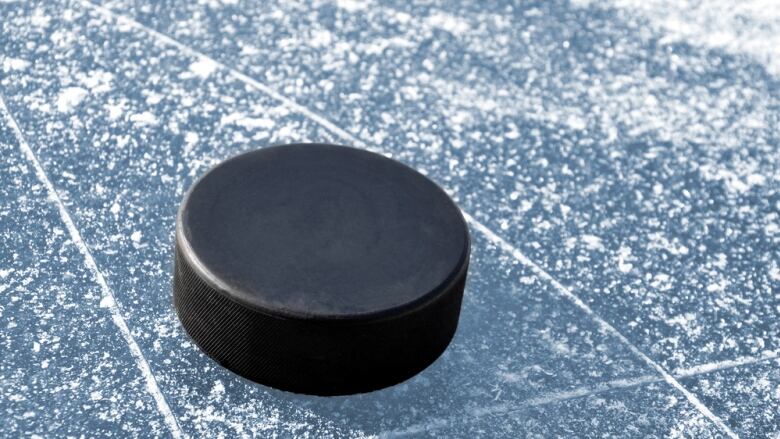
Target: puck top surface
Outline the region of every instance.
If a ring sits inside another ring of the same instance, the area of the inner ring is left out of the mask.
[[[374,153],[342,146],[315,144],[299,144],[265,148],[233,157],[212,169],[191,187],[179,211],[177,239],[182,250],[201,277],[234,300],[263,312],[293,317],[335,319],[383,316],[401,312],[429,299],[448,287],[467,264],[469,249],[468,231],[460,211],[442,189],[421,174],[404,165]]]

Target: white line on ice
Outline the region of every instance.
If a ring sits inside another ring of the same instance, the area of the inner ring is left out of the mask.
[[[179,438],[183,436],[181,429],[166,400],[159,387],[148,362],[128,327],[114,296],[103,275],[100,271],[91,253],[62,201],[35,154],[25,139],[23,133],[7,107],[2,97],[0,95],[0,109],[4,114],[6,119],[16,136],[22,152],[33,167],[38,178],[44,185],[49,195],[48,199],[58,208],[61,218],[67,229],[72,240],[84,258],[86,266],[92,273],[102,292],[101,306],[107,304],[113,321],[127,344],[138,368],[144,378],[147,390],[154,399],[158,410],[163,417],[174,438]]]

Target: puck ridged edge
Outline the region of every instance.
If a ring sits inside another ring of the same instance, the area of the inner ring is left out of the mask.
[[[463,266],[441,293],[410,311],[369,321],[327,320],[274,315],[272,311],[261,312],[234,301],[226,294],[200,277],[179,242],[178,226],[175,253],[173,293],[175,310],[186,331],[203,351],[225,367],[250,380],[283,390],[316,395],[336,395],[368,392],[402,382],[424,369],[439,357],[446,348],[456,331],[468,265],[468,253]]]

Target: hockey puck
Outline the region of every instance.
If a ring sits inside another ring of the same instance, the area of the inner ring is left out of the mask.
[[[458,208],[440,187],[415,170],[381,155],[348,147],[323,144],[298,144],[270,147],[239,155],[214,166],[191,187],[181,204],[176,223],[173,305],[185,330],[204,352],[228,369],[258,383],[293,392],[322,395],[350,394],[375,390],[401,382],[426,368],[447,348],[457,326],[470,252],[469,231]]]

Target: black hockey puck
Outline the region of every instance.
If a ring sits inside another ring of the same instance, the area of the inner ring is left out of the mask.
[[[426,177],[406,166],[377,154],[342,146],[319,144],[295,144],[261,149],[231,158],[211,169],[193,185],[182,202],[176,224],[174,304],[184,328],[202,350],[225,367],[256,382],[289,391],[325,395],[366,392],[398,383],[425,369],[445,350],[456,330],[470,253],[470,238],[462,214],[446,193]]]

